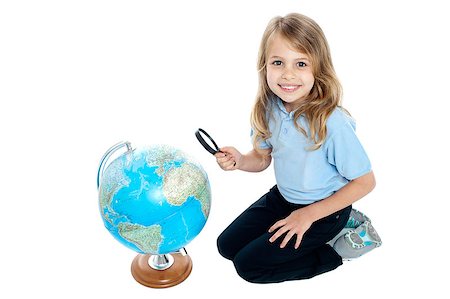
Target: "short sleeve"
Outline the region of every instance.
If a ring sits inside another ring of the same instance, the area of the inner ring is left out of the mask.
[[[326,149],[328,162],[336,167],[337,171],[344,177],[349,180],[355,179],[371,171],[371,163],[361,143],[356,134],[354,124],[347,122],[335,131],[327,142]]]
[[[273,147],[268,143],[268,141],[266,140],[259,140],[259,142],[257,144],[259,149],[265,150],[263,149],[269,149]],[[250,133],[251,141],[252,143],[253,141],[253,136],[254,132],[252,128]]]

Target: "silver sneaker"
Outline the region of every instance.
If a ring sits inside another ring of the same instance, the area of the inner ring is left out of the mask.
[[[351,259],[359,257],[375,248],[379,247],[382,243],[381,239],[376,231],[372,225],[369,221],[364,221],[360,226],[353,230],[349,231],[337,239],[333,246],[334,250],[344,259]]]

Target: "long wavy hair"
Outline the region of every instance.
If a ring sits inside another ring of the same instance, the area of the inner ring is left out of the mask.
[[[282,17],[275,17],[269,23],[262,37],[258,57],[257,68],[259,76],[259,84],[256,99],[251,115],[251,123],[253,130],[253,148],[258,149],[257,144],[262,140],[268,139],[271,135],[268,127],[267,110],[272,100],[277,97],[270,89],[267,82],[267,59],[268,49],[273,38],[277,34],[288,41],[294,49],[308,56],[310,60],[315,81],[309,94],[294,113],[294,122],[297,129],[312,141],[311,151],[321,147],[325,140],[327,132],[326,121],[336,107],[341,106],[342,88],[334,69],[327,40],[322,30],[317,23],[308,17],[297,13],[292,13]],[[309,137],[306,130],[299,125],[297,120],[302,114],[305,118],[309,127]]]

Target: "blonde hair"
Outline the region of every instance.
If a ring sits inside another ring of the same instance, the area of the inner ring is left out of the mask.
[[[268,121],[266,112],[271,102],[276,96],[270,89],[267,82],[267,52],[272,38],[277,34],[284,38],[298,51],[307,55],[311,61],[312,71],[315,81],[309,94],[294,113],[294,121],[296,128],[314,143],[310,149],[315,150],[320,148],[324,142],[327,134],[326,121],[336,107],[341,106],[342,88],[335,73],[327,41],[323,32],[317,23],[306,16],[296,13],[292,13],[282,17],[275,17],[269,23],[263,35],[259,50],[257,67],[259,75],[259,85],[255,103],[251,115],[251,124],[254,132],[253,139],[254,148],[258,149],[258,142],[268,139],[271,134],[268,127]],[[311,136],[307,136],[307,131],[296,122],[301,115],[305,115]]]

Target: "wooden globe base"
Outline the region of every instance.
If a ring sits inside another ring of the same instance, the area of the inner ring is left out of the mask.
[[[131,272],[136,281],[145,286],[152,288],[166,288],[174,286],[184,281],[190,274],[192,270],[192,261],[189,255],[173,254],[174,262],[172,266],[164,270],[157,270],[150,267],[148,261],[151,256],[150,254],[138,254],[134,259],[131,266]]]

